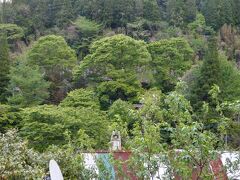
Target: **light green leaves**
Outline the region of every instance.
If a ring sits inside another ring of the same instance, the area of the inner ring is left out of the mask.
[[[50,68],[58,66],[61,67],[68,68],[73,67],[76,63],[76,56],[74,50],[73,50],[68,46],[63,37],[60,36],[50,35],[49,36],[41,37],[33,46],[28,55],[29,60],[30,64],[38,65],[41,67],[46,68]]]
[[[7,35],[7,39],[12,40],[17,40],[21,39],[24,35],[24,33],[23,29],[15,24],[0,24],[0,36],[1,34],[5,34]]]
[[[85,58],[78,68],[76,68],[75,77],[78,78],[81,76],[89,76],[94,74],[103,78],[106,74],[112,70],[119,70],[123,69],[123,70],[132,72],[137,73],[140,68],[144,66],[149,62],[151,58],[149,54],[143,41],[137,41],[127,36],[121,35],[116,35],[111,37],[107,37],[93,43],[90,50],[90,54],[87,56]]]

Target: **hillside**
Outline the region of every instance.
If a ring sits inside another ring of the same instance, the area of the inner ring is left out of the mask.
[[[205,179],[210,176],[207,164],[221,151],[239,151],[240,139],[240,0],[10,0],[1,0],[0,6],[0,165],[0,179],[34,179],[45,177],[48,172],[47,163],[51,158],[55,158],[63,168],[63,174],[66,179],[92,179],[93,175],[85,169],[80,152],[106,150],[110,148],[110,139],[113,131],[117,130],[121,133],[122,149],[134,153],[130,164],[140,179],[149,179],[154,176],[157,166],[156,162],[162,162],[169,167],[169,179],[177,174],[188,180],[192,175],[188,164],[201,168],[197,178]],[[156,159],[154,155],[160,153],[165,154],[168,160]],[[183,151],[176,152],[175,148]],[[144,169],[144,164],[149,166]]]

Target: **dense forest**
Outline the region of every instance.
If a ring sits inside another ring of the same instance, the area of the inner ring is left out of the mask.
[[[189,163],[203,167],[199,177],[209,179],[208,171],[205,166],[214,151],[228,150],[233,151],[239,150],[240,140],[240,0],[10,0],[3,0],[0,4],[0,165],[0,179],[34,179],[46,175],[48,160],[54,157],[63,168],[63,174],[68,179],[91,179],[90,173],[85,170],[78,152],[83,151],[108,150],[110,138],[114,129],[121,132],[123,149],[147,154],[140,159],[137,153],[133,156],[132,165],[142,179],[147,179],[152,176],[153,170],[143,170],[144,164],[148,163],[150,168],[156,166],[154,153],[174,153],[173,148],[186,150],[178,153],[178,158],[169,160],[172,168],[179,169],[179,174],[186,179],[190,178]]]

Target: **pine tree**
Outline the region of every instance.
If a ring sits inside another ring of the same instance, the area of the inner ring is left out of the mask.
[[[184,4],[183,11],[184,9],[184,21],[188,23],[193,22],[196,18],[197,11],[196,0],[186,0]]]
[[[197,12],[196,0],[184,0],[186,1],[178,0],[169,0],[167,3],[167,11],[170,24],[177,26],[183,26],[195,20]]]
[[[157,3],[156,0],[146,0],[144,1],[143,2],[144,7],[143,10],[143,17],[149,20],[154,21],[159,21],[161,17],[160,8],[159,8]]]
[[[5,94],[6,96],[6,90],[8,83],[9,79],[8,76],[10,68],[9,51],[7,39],[6,35],[0,35],[0,102],[6,100]]]
[[[184,22],[184,15],[183,8],[184,4],[183,1],[173,0],[169,0],[167,3],[167,14],[169,23],[172,25],[180,27],[183,26]]]
[[[206,19],[206,21],[207,25],[213,27],[211,28],[218,29],[220,26],[220,19],[219,10],[218,6],[219,2],[218,0],[207,0],[206,2],[204,1],[205,2],[203,6],[203,13]]]
[[[51,9],[52,14],[53,12],[55,22],[57,26],[61,27],[68,24],[73,18],[73,8],[71,2],[72,1],[66,0],[53,0],[53,3]]]
[[[161,18],[164,19],[166,19],[167,7],[167,0],[157,0],[157,3],[160,9]]]
[[[49,96],[48,87],[49,89],[50,83],[46,81],[45,81],[43,76],[41,72],[40,71],[38,66],[30,66],[26,65],[25,59],[21,59],[21,60],[22,61],[18,62],[18,65],[10,68],[10,73],[9,75],[10,79],[8,87],[9,94],[11,95],[8,99],[8,103],[11,105],[18,107],[29,107],[38,105],[43,103]]]
[[[240,23],[240,10],[239,12],[240,6],[240,1],[238,0],[233,0],[233,11],[234,21],[236,25],[239,25]]]
[[[218,3],[220,3],[220,24],[221,26],[225,24],[232,24],[234,23],[233,4],[233,0],[222,0]]]
[[[200,75],[197,80],[196,86],[194,89],[192,101],[193,105],[199,108],[201,107],[199,106],[203,101],[211,103],[211,99],[209,95],[209,92],[214,84],[218,85],[221,83],[220,70],[220,63],[218,55],[217,45],[216,38],[212,37],[209,40],[208,46],[208,50],[200,70]]]

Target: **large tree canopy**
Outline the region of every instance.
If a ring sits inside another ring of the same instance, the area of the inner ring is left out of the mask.
[[[70,136],[73,141],[77,141],[79,133],[83,132],[87,134],[89,138],[93,142],[93,147],[97,149],[106,148],[108,140],[106,141],[108,133],[108,125],[105,114],[96,109],[86,108],[61,107],[45,105],[32,108],[26,108],[22,114],[23,122],[24,126],[21,128],[20,133],[29,140],[31,146],[41,151],[46,149],[51,145],[62,145],[67,144]]]
[[[16,40],[20,39],[24,36],[24,32],[23,29],[15,24],[0,24],[0,34],[5,33],[6,33],[7,37],[7,39],[12,40]]]
[[[73,67],[76,63],[76,56],[74,51],[68,46],[63,37],[60,36],[50,35],[49,36],[41,37],[33,46],[28,55],[29,59],[29,62],[32,64],[38,65],[43,68],[49,69],[50,68],[56,67],[58,66],[64,68],[68,68]]]
[[[126,72],[140,73],[146,69],[142,69],[147,65],[151,58],[147,50],[146,45],[143,41],[139,41],[135,40],[130,37],[123,35],[116,35],[111,37],[107,37],[93,43],[90,50],[90,54],[85,57],[83,61],[77,69],[76,67],[75,75],[76,79],[82,76],[89,78],[93,77],[95,82],[100,81],[109,80],[106,74],[114,70],[122,70]]]
[[[93,90],[89,89],[77,89],[75,90],[70,92],[67,96],[60,104],[61,107],[86,107],[84,108],[90,107],[94,109],[98,109],[100,108],[100,104],[97,97],[96,98],[96,94]]]
[[[0,133],[6,133],[0,136],[0,179],[36,179],[35,171],[41,170],[40,174],[48,173],[45,162],[49,158],[57,160],[65,179],[109,179],[109,173],[102,163],[97,176],[94,172],[90,178],[85,170],[81,151],[109,150],[111,132],[121,132],[122,150],[131,151],[131,158],[127,162],[131,171],[140,179],[155,179],[162,164],[166,165],[168,171],[163,179],[171,179],[179,175],[183,179],[191,179],[193,170],[190,166],[200,171],[196,173],[196,179],[210,179],[209,162],[215,152],[219,152],[225,144],[224,150],[240,147],[240,0],[0,0]],[[41,151],[43,153],[36,153],[28,147]],[[19,129],[19,139],[14,129]],[[120,167],[114,163],[112,167]],[[180,153],[174,149],[181,149]]]
[[[181,38],[171,38],[173,39],[157,41],[149,44],[148,47],[149,52],[151,53],[152,59],[150,62],[151,68],[156,85],[161,88],[163,92],[167,92],[173,90],[173,88],[176,84],[178,80],[178,78],[182,76],[186,70],[190,68],[193,61],[192,60],[193,51],[187,41]]]
[[[45,78],[52,83],[50,89],[50,98],[51,102],[57,103],[64,98],[69,88],[66,84],[70,84],[69,81],[71,81],[71,74],[72,76],[71,69],[77,64],[77,59],[75,53],[67,44],[63,37],[52,35],[42,37],[35,43],[31,49],[28,54],[28,61],[30,65],[38,65],[41,71],[45,74]]]
[[[101,105],[103,109],[108,108],[114,101],[118,99],[127,100],[131,100],[131,102],[135,102],[141,88],[141,84],[140,82],[144,81],[149,80],[147,73],[149,71],[148,67],[151,57],[146,47],[146,44],[142,41],[137,41],[130,37],[123,35],[115,35],[115,36],[103,38],[93,43],[90,50],[90,54],[84,58],[84,59],[76,69],[75,74],[75,80],[84,79],[88,82],[88,85],[94,85],[97,89],[97,94],[99,98]]]

